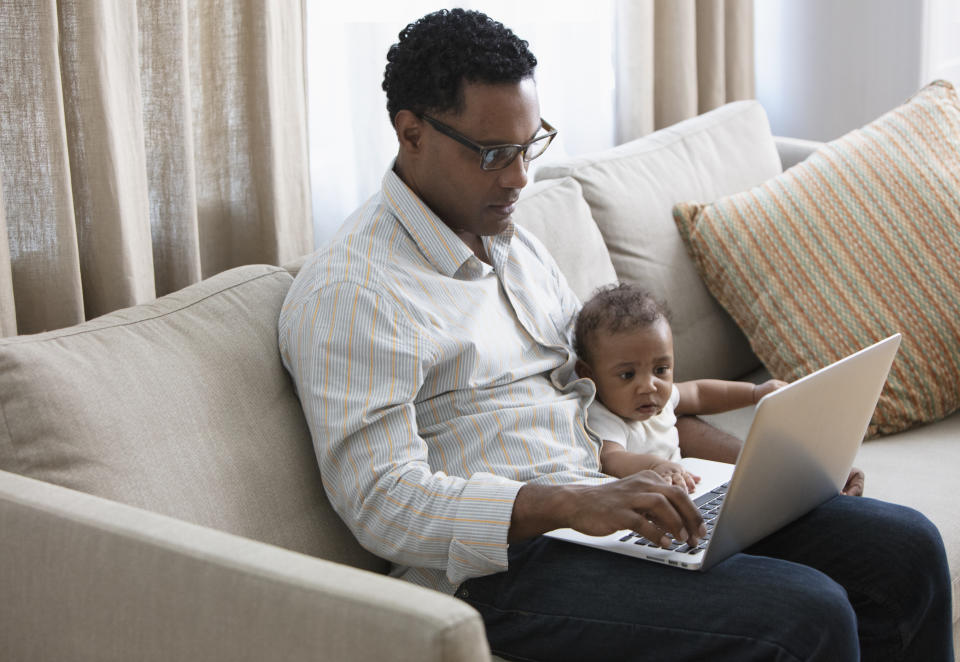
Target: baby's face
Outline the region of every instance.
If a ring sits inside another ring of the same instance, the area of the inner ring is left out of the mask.
[[[644,421],[659,413],[667,403],[672,392],[673,376],[673,346],[671,329],[666,320],[661,318],[648,327],[642,329],[616,333],[597,331],[592,339],[591,363],[588,376],[597,384],[597,397],[608,409],[622,418],[633,421]]]

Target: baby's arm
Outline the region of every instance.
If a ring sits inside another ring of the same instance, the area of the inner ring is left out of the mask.
[[[691,474],[680,465],[653,454],[646,454],[627,451],[620,443],[604,440],[600,451],[601,470],[608,475],[621,478],[646,470],[653,470],[663,478],[674,485],[685,487],[689,492],[693,492],[701,477]]]
[[[677,383],[676,386],[679,392],[679,402],[675,410],[678,415],[694,415],[719,413],[755,404],[765,395],[787,385],[783,381],[772,379],[760,384],[709,379],[704,379]]]

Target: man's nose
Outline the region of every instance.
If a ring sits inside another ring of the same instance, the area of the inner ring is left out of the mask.
[[[529,164],[524,159],[522,154],[518,154],[512,162],[505,168],[501,170],[500,183],[505,188],[523,189],[528,181],[528,168]]]

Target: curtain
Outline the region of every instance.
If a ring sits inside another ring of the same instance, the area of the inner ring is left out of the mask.
[[[625,142],[732,101],[754,97],[753,0],[617,0],[616,37],[617,86],[616,90],[617,142]]]
[[[0,334],[32,333],[71,325],[122,307],[143,303],[228,268],[247,263],[282,264],[312,249],[304,56],[304,0],[274,0],[268,3],[226,0],[16,0],[0,7],[0,236]]]

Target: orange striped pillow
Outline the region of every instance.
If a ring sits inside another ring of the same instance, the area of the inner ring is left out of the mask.
[[[777,379],[793,380],[895,332],[903,332],[903,342],[867,434],[887,434],[941,418],[960,407],[960,102],[951,84],[937,80],[897,109],[821,148],[807,160],[752,190],[709,204],[679,204],[673,215],[686,245],[710,291],[729,312],[751,342],[752,349]]]

